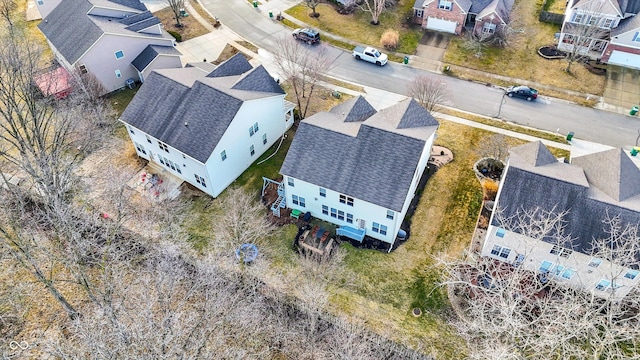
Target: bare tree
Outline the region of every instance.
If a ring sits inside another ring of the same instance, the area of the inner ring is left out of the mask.
[[[411,82],[409,86],[409,95],[414,98],[420,105],[424,107],[430,112],[439,111],[443,105],[445,105],[450,97],[450,94],[446,83],[436,77],[427,75],[420,75]]]
[[[489,258],[468,254],[467,258],[446,264],[446,284],[459,317],[456,324],[460,332],[470,343],[474,358],[520,359],[532,357],[541,358],[640,358],[634,345],[640,335],[638,320],[639,297],[635,291],[621,299],[612,291],[609,296],[597,296],[591,291],[572,287],[550,274],[534,272],[525,265],[511,264]],[[562,246],[569,246],[572,237],[564,233],[564,214],[536,209],[521,212],[500,225],[539,241],[553,235],[556,243]],[[617,217],[611,217],[604,225],[610,228],[611,238],[596,241],[591,256],[606,259],[617,258],[616,263],[637,264],[638,238],[637,226],[623,227]],[[525,259],[534,251],[533,244],[525,255]]]
[[[386,0],[363,0],[361,5],[359,5],[360,9],[371,14],[372,19],[371,24],[375,25],[379,25],[379,18],[382,13],[386,7]]]
[[[181,11],[185,10],[184,9],[184,6],[185,0],[164,0],[164,2],[171,10],[173,12],[177,27],[181,27],[183,26],[180,21],[181,15]]]
[[[13,12],[15,9],[16,5],[15,0],[0,0],[0,17],[1,17],[6,21],[8,26],[11,27],[13,26]]]
[[[491,41],[492,35],[488,33],[483,32],[479,34],[473,32],[469,32],[464,41],[463,46],[466,49],[472,51],[474,56],[478,58],[482,57],[489,46]]]
[[[296,100],[300,118],[305,118],[311,102],[314,97],[314,92],[317,85],[321,82],[323,77],[332,68],[333,60],[329,58],[326,48],[322,47],[318,50],[313,52],[291,37],[284,37],[277,40],[274,54],[280,75],[285,78],[290,82]]]
[[[317,5],[318,6],[321,2],[321,0],[305,0],[305,5],[309,8],[311,9],[312,13],[310,14],[309,15],[314,18],[315,18],[319,17],[319,13],[316,12]]]
[[[478,145],[478,149],[480,157],[490,157],[504,162],[509,153],[510,145],[507,138],[504,134],[496,133],[488,137],[484,137]]]
[[[590,1],[588,2],[581,2],[575,6],[572,15],[572,19],[564,22],[558,45],[558,49],[566,53],[567,66],[564,71],[571,73],[571,67],[573,63],[599,57],[606,46],[610,30],[605,23],[607,20],[602,15],[605,2],[599,1]]]

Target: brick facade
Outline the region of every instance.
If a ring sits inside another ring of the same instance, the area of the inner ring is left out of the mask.
[[[640,55],[640,49],[636,48],[633,48],[621,45],[609,43],[604,52],[601,58],[601,62],[608,63],[610,57],[613,51],[615,50],[627,53],[633,54]]]
[[[439,9],[439,4],[438,0],[434,0],[427,5],[424,9],[424,14],[422,18],[422,27],[426,29],[428,18],[431,17],[456,22],[457,24],[455,32],[458,36],[460,34],[465,23],[466,18],[466,14],[458,5],[455,1],[452,1],[452,10],[447,10]]]

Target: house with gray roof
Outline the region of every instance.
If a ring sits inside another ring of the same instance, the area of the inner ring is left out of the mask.
[[[303,212],[310,212],[312,216],[340,226],[337,233],[362,242],[365,235],[387,243],[391,249],[427,164],[439,124],[433,116],[413,99],[408,99],[378,112],[361,96],[346,101],[327,112],[320,112],[301,121],[280,171],[284,178],[285,202],[287,207]]]
[[[210,71],[194,66],[176,69],[162,69],[152,71],[121,116],[120,121],[125,124],[138,156],[165,168],[173,174],[213,197],[217,196],[277,141],[283,136],[293,123],[293,104],[284,100],[285,92],[262,65],[254,68],[240,53]]]
[[[632,0],[571,0],[567,5],[565,16],[558,44],[558,50],[580,54],[586,58],[597,60],[610,64],[629,68],[640,69],[640,36],[638,36],[640,29],[640,21],[637,16],[640,11],[640,2]]]
[[[522,267],[544,277],[551,277],[574,288],[588,290],[601,297],[609,296],[624,297],[640,280],[638,265],[638,253],[621,256],[604,256],[598,240],[612,238],[608,222],[615,217],[624,228],[634,229],[640,225],[640,168],[624,150],[616,148],[572,158],[571,163],[559,162],[541,142],[537,141],[511,149],[507,165],[503,173],[495,203],[496,208],[492,215],[481,255]],[[534,231],[513,220],[521,217],[523,212],[535,212],[539,215],[548,214],[564,214],[561,223],[545,232]],[[629,242],[631,251],[639,247]]]
[[[413,8],[413,18],[415,23],[420,24],[423,28],[438,31],[457,34],[459,35],[464,27],[468,25],[473,26],[474,32],[479,35],[489,36],[495,33],[508,24],[510,20],[510,15],[514,1],[512,0],[415,0]]]
[[[41,6],[45,6],[46,15],[38,26],[44,35],[58,61],[71,73],[92,74],[102,85],[106,93],[122,88],[132,81],[144,81],[144,77],[154,69],[182,67],[180,53],[174,48],[176,40],[164,31],[159,19],[152,15],[140,0],[45,0]],[[47,13],[46,9],[53,3],[59,2]]]

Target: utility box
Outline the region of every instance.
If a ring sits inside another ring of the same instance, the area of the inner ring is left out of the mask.
[[[136,85],[135,84],[135,80],[132,78],[130,78],[126,80],[126,86],[130,89],[135,89]]]

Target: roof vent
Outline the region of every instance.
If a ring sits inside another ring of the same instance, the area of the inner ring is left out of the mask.
[[[184,124],[187,128],[188,126],[188,122],[184,122]]]

